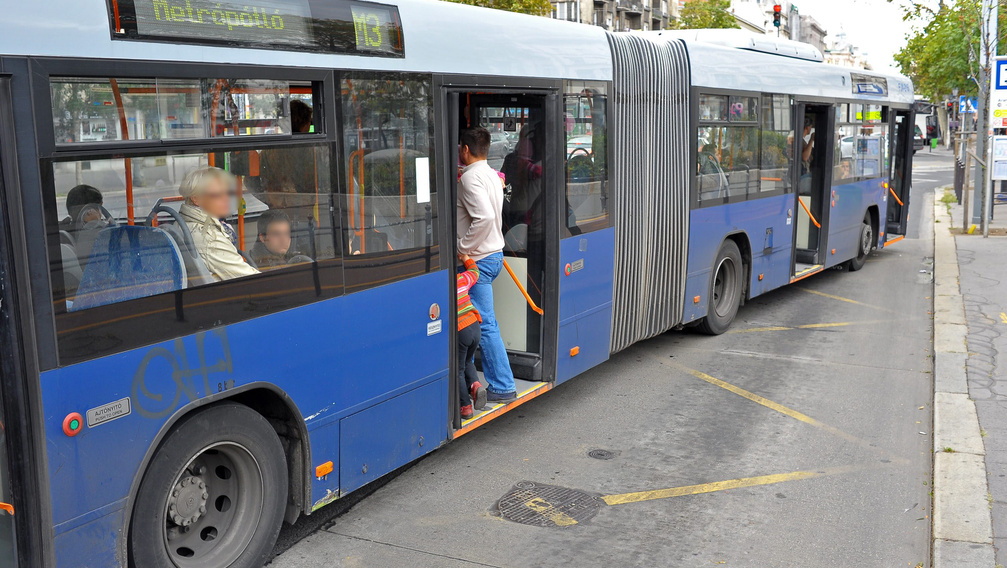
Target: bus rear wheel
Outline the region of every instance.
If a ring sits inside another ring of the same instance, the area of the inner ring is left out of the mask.
[[[129,544],[131,564],[138,568],[167,568],[214,567],[249,568],[262,566],[268,558],[280,530],[287,497],[287,472],[284,452],[280,440],[271,426],[261,415],[244,405],[223,403],[186,417],[167,436],[153,457],[144,475],[133,508]]]
[[[859,271],[866,263],[868,257],[873,246],[873,228],[869,214],[863,220],[859,235],[857,254],[855,258],[848,261],[848,271]]]
[[[743,287],[744,269],[739,248],[733,240],[727,239],[721,246],[718,252],[708,294],[708,302],[707,315],[699,324],[700,330],[711,335],[720,335],[728,330],[736,315],[740,304]]]

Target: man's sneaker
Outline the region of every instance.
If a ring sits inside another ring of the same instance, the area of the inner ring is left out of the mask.
[[[461,407],[461,419],[466,420],[472,418],[474,414],[473,406],[471,405],[466,405]]]
[[[470,388],[470,393],[473,403],[473,408],[476,410],[483,410],[486,404],[487,396],[487,391],[479,381],[474,382]]]
[[[507,393],[496,393],[492,391],[487,391],[487,400],[489,403],[506,404],[515,400],[516,400],[516,392],[512,391]]]

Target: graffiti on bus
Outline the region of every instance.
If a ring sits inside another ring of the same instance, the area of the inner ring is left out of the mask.
[[[144,356],[133,378],[131,396],[139,414],[148,418],[157,419],[170,415],[178,406],[183,396],[192,402],[204,396],[225,391],[234,387],[233,362],[225,327],[195,334],[195,367],[189,363],[193,360],[182,339],[174,340],[172,350],[162,346],[152,347]],[[217,359],[210,365],[207,361],[208,347]],[[199,377],[203,378],[200,384],[195,381]]]

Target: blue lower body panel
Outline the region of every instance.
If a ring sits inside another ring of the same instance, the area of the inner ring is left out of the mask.
[[[613,286],[614,274],[614,228],[609,228],[567,238],[560,243],[560,297],[557,366],[556,379],[558,383],[577,375],[607,360],[609,356],[611,343]]]
[[[437,448],[445,439],[448,428],[448,419],[447,375],[441,379],[400,395],[341,420],[339,434],[340,444],[340,489],[342,493],[350,492]]]

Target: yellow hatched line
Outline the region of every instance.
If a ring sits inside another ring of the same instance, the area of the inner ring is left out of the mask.
[[[802,291],[835,300],[871,308],[888,312],[895,313],[895,310],[874,305],[847,298],[810,289],[799,286],[794,287]]]
[[[607,505],[616,505],[661,499],[684,496],[702,494],[741,488],[760,486],[841,474],[882,467],[881,463],[856,465],[842,466],[813,471],[799,471],[743,478],[663,489],[618,494],[602,496],[601,498]]]

